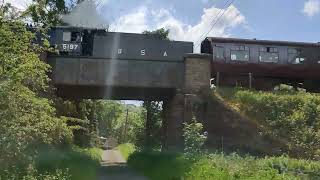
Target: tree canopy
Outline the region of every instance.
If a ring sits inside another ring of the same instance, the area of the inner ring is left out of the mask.
[[[141,33],[163,40],[169,40],[169,30],[164,29],[166,28],[161,28],[153,31],[147,31],[147,30]]]
[[[24,24],[18,21],[5,21],[1,20],[0,23],[0,111],[0,170],[15,166],[17,162],[22,163],[31,163],[32,158],[36,153],[39,147],[44,145],[49,146],[56,144],[60,144],[71,139],[71,132],[67,126],[66,119],[56,117],[55,110],[50,100],[39,96],[46,89],[48,80],[47,73],[49,69],[48,65],[39,59],[39,54],[43,50],[39,46],[33,43],[34,35],[25,28]]]

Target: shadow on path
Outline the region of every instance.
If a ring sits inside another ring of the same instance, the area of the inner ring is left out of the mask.
[[[103,152],[101,166],[98,171],[98,180],[147,180],[146,178],[137,174],[132,170],[128,167],[125,161],[117,150],[107,150]]]

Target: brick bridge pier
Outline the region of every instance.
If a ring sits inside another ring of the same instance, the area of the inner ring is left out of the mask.
[[[163,110],[164,118],[163,123],[164,137],[163,144],[164,148],[169,150],[183,147],[183,123],[192,121],[193,116],[197,116],[197,120],[201,122],[201,117],[203,117],[203,112],[206,108],[206,101],[205,97],[208,95],[210,86],[209,82],[211,77],[211,56],[207,54],[187,54],[184,59],[185,68],[184,75],[184,84],[182,89],[177,89],[175,95],[171,98],[163,102]]]

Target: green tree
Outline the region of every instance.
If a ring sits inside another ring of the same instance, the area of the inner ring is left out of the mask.
[[[29,16],[36,25],[53,26],[60,24],[61,22],[60,16],[65,13],[67,13],[69,10],[64,0],[33,0],[32,4],[28,7],[24,14],[24,16]]]
[[[0,19],[5,20],[10,20],[17,19],[20,15],[19,11],[9,3],[4,3],[4,1],[0,2]]]
[[[153,31],[145,31],[141,33],[144,34],[160,39],[163,40],[170,40],[169,37],[169,30],[166,30],[165,28],[161,28]]]
[[[122,104],[118,101],[113,101],[99,100],[101,101],[97,101],[97,110],[96,108],[97,115],[97,119],[99,123],[98,127],[99,133],[102,136],[106,137],[111,136],[115,137],[118,135],[115,128],[118,122],[117,122],[124,112],[124,105]]]
[[[130,105],[124,105],[123,103],[123,107],[124,111],[119,118],[116,123],[115,129],[117,132],[119,138],[119,142],[124,143],[130,142],[131,143],[135,143],[137,142],[139,137],[141,137],[141,134],[144,134],[145,122],[145,121],[142,115],[142,110],[143,112],[144,108],[140,106]]]
[[[142,104],[145,109],[146,110],[142,111],[143,115],[142,116],[145,120],[145,127],[144,125],[145,131],[143,139],[140,135],[140,142],[138,142],[139,145],[143,144],[144,149],[149,149],[160,148],[161,144],[161,139],[162,133],[161,135],[162,119],[162,106],[161,108],[162,103],[161,102],[151,101],[146,101]]]
[[[72,134],[66,124],[66,118],[57,118],[51,101],[45,98],[41,98],[40,94],[46,90],[48,81],[47,73],[50,67],[39,59],[39,55],[44,49],[44,48],[32,43],[34,36],[31,32],[27,31],[23,23],[15,20],[5,21],[1,19],[0,22],[0,110],[0,170],[8,169],[20,166],[26,168],[28,164],[32,163],[33,158],[41,146],[57,146],[70,141]]]
[[[205,132],[203,132],[203,126],[201,123],[197,122],[195,118],[193,118],[193,122],[189,123],[184,123],[183,133],[184,141],[184,150],[187,157],[195,160],[201,153],[203,145],[204,145],[207,138],[207,133]]]

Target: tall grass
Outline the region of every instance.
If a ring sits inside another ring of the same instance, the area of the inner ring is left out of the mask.
[[[125,160],[128,160],[128,157],[134,152],[135,152],[136,149],[134,145],[130,143],[124,143],[126,144],[121,144],[116,148],[118,149]]]
[[[184,158],[181,154],[166,153],[154,152],[136,152],[129,156],[128,163],[128,165],[133,169],[139,172],[152,180],[168,180],[181,179],[188,168],[189,162],[188,164],[188,160]]]
[[[266,92],[250,90],[224,88],[218,90],[218,96],[220,95],[224,100],[235,107],[240,113],[245,115],[252,120],[258,123],[265,130],[264,134],[280,139],[285,142],[290,155],[295,157],[320,159],[320,95],[295,91],[284,91]]]
[[[46,150],[41,152],[38,157],[36,161],[36,169],[41,173],[49,172],[53,172],[57,169],[62,169],[67,171],[70,176],[70,179],[75,180],[87,180],[96,179],[97,175],[97,169],[100,165],[102,150],[97,148],[79,149],[81,148],[73,147],[75,148],[60,150]]]
[[[46,147],[39,150],[34,159],[33,163],[28,164],[28,169],[20,169],[18,164],[16,168],[3,171],[0,171],[0,180],[21,180],[19,179],[28,180],[87,180],[96,179],[97,175],[97,170],[100,165],[102,150],[97,148],[93,148],[83,149],[77,147],[60,149],[54,148],[50,148]]]
[[[268,180],[273,179],[277,180],[320,179],[320,162],[304,160],[291,159],[287,157],[275,157],[257,158],[249,156],[242,157],[236,154],[225,155],[223,154],[215,154],[199,155],[195,161],[188,160],[183,154],[178,154],[154,152],[140,152],[136,153],[133,153],[129,158],[128,164],[133,168],[152,180],[170,180],[175,179],[198,180],[245,180],[249,179],[256,180]]]

